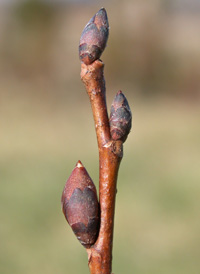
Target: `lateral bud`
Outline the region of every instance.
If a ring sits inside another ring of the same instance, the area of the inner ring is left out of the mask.
[[[102,8],[93,16],[85,27],[81,35],[79,47],[79,56],[81,61],[88,65],[92,63],[96,60],[99,59],[106,45],[109,33],[109,27],[107,15],[106,10]]]
[[[78,239],[85,248],[90,248],[95,242],[97,238],[99,230],[99,204],[98,202],[96,188],[92,180],[84,167],[80,161],[78,161],[70,176],[65,185],[62,195],[61,202],[62,206],[62,210],[67,221]]]
[[[116,141],[117,140],[121,140],[123,143],[126,140],[131,128],[132,124],[132,116],[130,108],[127,100],[122,91],[118,91],[113,101],[111,107],[109,123],[110,121],[110,130],[112,139]]]

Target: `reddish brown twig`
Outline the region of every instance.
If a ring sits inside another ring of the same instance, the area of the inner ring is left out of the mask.
[[[105,91],[105,83],[103,73],[103,63],[99,60],[97,60],[90,65],[81,64],[81,78],[85,86],[89,96],[93,112],[98,143],[99,153],[99,186],[100,208],[101,215],[100,220],[100,229],[98,238],[94,246],[87,250],[88,252],[89,266],[91,274],[111,274],[112,254],[113,226],[114,220],[115,199],[117,176],[120,163],[122,156],[122,141],[112,141],[110,135],[110,129],[106,106]]]
[[[114,217],[115,205],[116,187],[118,171],[123,154],[123,143],[126,139],[131,127],[131,112],[127,100],[121,91],[118,92],[113,102],[111,110],[110,123],[108,117],[106,103],[106,96],[105,83],[103,71],[104,65],[102,61],[98,59],[105,48],[108,36],[109,29],[107,15],[105,9],[101,9],[89,22],[86,26],[81,36],[79,50],[79,55],[82,62],[81,69],[81,78],[85,86],[91,102],[98,144],[99,154],[99,191],[100,213],[100,229],[97,241],[93,246],[87,249],[88,255],[89,266],[91,274],[111,274],[112,268],[112,245],[113,239]]]
[[[104,74],[103,72],[104,64],[99,58],[106,45],[109,29],[107,15],[105,9],[100,9],[98,13],[91,19],[84,29],[80,39],[79,52],[79,56],[82,62],[81,67],[81,78],[84,84],[90,99],[94,119],[99,151],[99,191],[100,217],[95,186],[85,169],[79,161],[66,183],[62,196],[62,204],[63,212],[67,220],[75,234],[83,246],[87,248],[88,258],[88,262],[91,274],[111,274],[112,268],[112,250],[115,206],[116,186],[119,167],[123,154],[123,143],[126,139],[131,127],[131,112],[127,100],[121,91],[118,92],[111,106],[111,110],[110,121],[108,117],[106,102],[106,94]],[[99,226],[99,216],[100,218],[100,229]]]

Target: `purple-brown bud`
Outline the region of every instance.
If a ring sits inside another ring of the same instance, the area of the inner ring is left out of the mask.
[[[109,33],[109,27],[107,15],[106,10],[102,8],[93,16],[85,27],[81,35],[79,47],[79,54],[80,60],[86,64],[87,65],[92,63],[96,60],[99,59],[106,45]]]
[[[112,103],[111,107],[110,118],[109,123],[110,121],[110,130],[112,139],[116,141],[116,140],[120,140],[124,142],[126,140],[131,128],[132,124],[132,116],[130,108],[127,100],[122,91],[119,91],[116,95]]]
[[[76,236],[83,246],[87,248],[94,244],[97,238],[99,230],[99,205],[97,197],[96,188],[93,182],[88,174],[86,170],[80,161],[78,161],[69,178],[66,183],[63,191],[61,200],[62,208],[64,214],[67,221],[71,227]]]

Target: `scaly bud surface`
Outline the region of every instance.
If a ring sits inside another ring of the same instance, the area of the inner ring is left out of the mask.
[[[124,142],[126,140],[131,128],[132,124],[132,116],[130,108],[127,100],[122,91],[119,91],[116,95],[112,103],[109,122],[110,122],[110,130],[112,139],[116,141],[116,140],[120,140]]]
[[[106,45],[109,33],[109,27],[107,15],[106,10],[102,8],[93,16],[85,27],[81,35],[79,47],[79,56],[81,61],[88,65],[92,63],[96,60],[99,59]]]
[[[93,182],[88,174],[86,170],[79,160],[66,183],[63,191],[61,200],[62,208],[65,217],[67,221],[71,227],[76,236],[83,246],[87,248],[94,244],[97,238],[99,230],[99,205],[97,197],[96,188]]]

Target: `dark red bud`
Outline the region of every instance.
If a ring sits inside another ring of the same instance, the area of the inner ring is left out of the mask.
[[[94,184],[83,165],[79,160],[66,183],[63,191],[61,200],[62,208],[65,217],[67,221],[71,227],[76,236],[83,246],[87,248],[94,244],[97,238],[99,230],[99,205],[97,197],[96,189]]]
[[[87,65],[92,63],[96,60],[99,59],[106,45],[109,33],[109,27],[107,15],[106,11],[103,7],[94,15],[85,27],[81,35],[79,47],[79,56],[82,62],[83,62]]]
[[[132,124],[132,116],[130,108],[127,100],[122,91],[119,91],[116,95],[112,103],[111,107],[110,118],[109,123],[110,121],[110,126],[111,136],[113,140],[120,140],[124,142],[126,140],[131,128]]]

